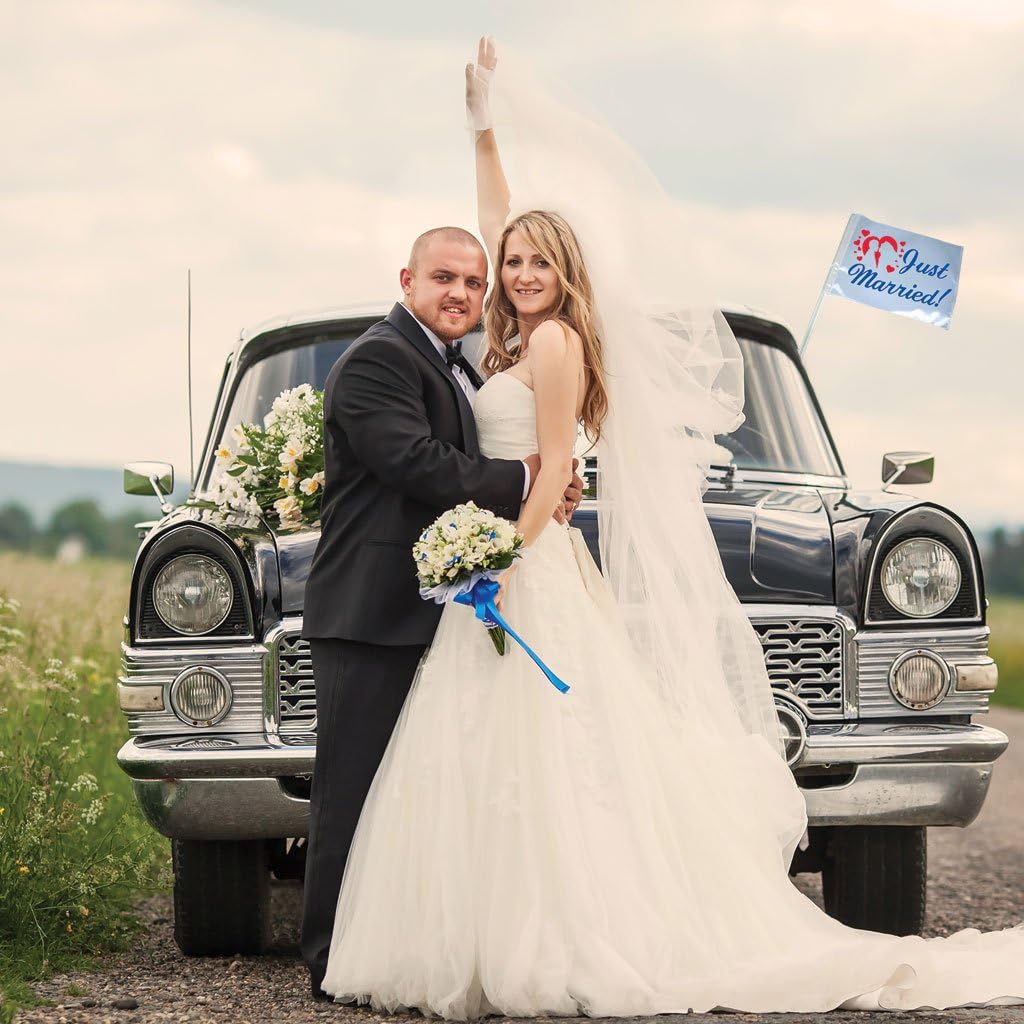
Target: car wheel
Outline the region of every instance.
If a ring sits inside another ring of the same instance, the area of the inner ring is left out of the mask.
[[[833,828],[827,844],[822,873],[823,894],[826,912],[848,926],[898,935],[920,934],[923,928],[926,906],[927,869],[927,843],[925,826],[856,826]]]
[[[172,843],[172,859],[174,874],[175,941],[182,952],[190,956],[208,956],[263,952],[270,944],[270,870],[268,845],[264,840],[246,841],[199,841],[174,839]]]

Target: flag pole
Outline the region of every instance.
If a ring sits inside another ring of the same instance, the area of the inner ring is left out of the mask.
[[[828,286],[836,269],[840,264],[840,260],[845,246],[849,244],[850,237],[857,214],[851,214],[845,227],[823,285],[820,291],[804,336],[799,349],[799,353],[802,359],[807,346],[810,336],[815,325],[827,293]]]

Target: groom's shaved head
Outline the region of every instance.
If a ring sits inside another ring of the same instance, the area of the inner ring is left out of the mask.
[[[484,251],[478,239],[471,233],[463,228],[452,226],[443,226],[428,230],[416,238],[412,246],[408,262],[408,268],[415,271],[423,256],[433,241],[440,240],[476,247],[483,253]]]

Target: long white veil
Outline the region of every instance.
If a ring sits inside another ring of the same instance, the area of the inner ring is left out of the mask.
[[[502,48],[490,94],[494,126],[511,193],[511,216],[532,208],[558,210],[577,233],[593,285],[607,371],[610,410],[598,448],[597,498],[602,566],[629,626],[637,658],[648,663],[666,698],[690,720],[727,744],[747,737],[764,739],[781,756],[783,747],[761,645],[728,579],[702,503],[709,465],[731,460],[714,435],[731,433],[743,420],[743,361],[733,332],[700,281],[701,239],[693,235],[678,207],[637,153],[609,128],[556,97],[527,63]]]

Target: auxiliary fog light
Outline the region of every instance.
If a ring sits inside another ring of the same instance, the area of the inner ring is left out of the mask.
[[[900,655],[892,664],[889,675],[890,690],[900,703],[913,710],[927,710],[941,701],[948,691],[951,675],[949,666],[941,657],[927,650],[913,650]]]
[[[806,721],[803,715],[791,704],[787,701],[776,698],[775,703],[776,714],[780,725],[787,764],[790,768],[794,768],[803,758],[806,748]]]
[[[211,726],[222,720],[230,709],[232,701],[231,686],[223,675],[209,667],[200,666],[187,669],[174,680],[170,690],[170,705],[175,714],[184,722],[193,726]]]

